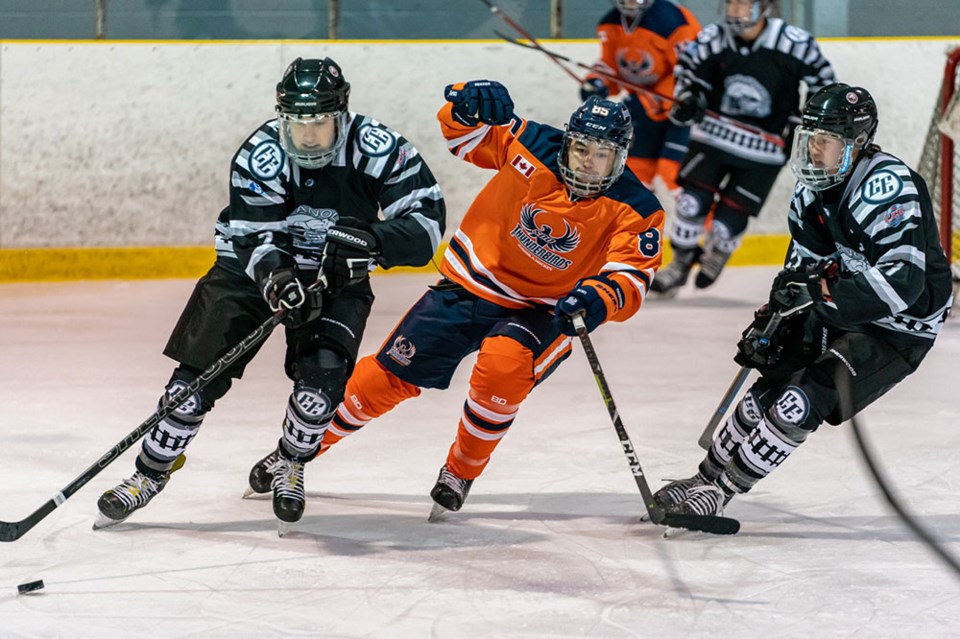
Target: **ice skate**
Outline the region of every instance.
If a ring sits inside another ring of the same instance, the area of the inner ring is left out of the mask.
[[[685,285],[694,264],[698,260],[701,249],[697,247],[692,249],[674,249],[674,260],[658,272],[650,286],[650,290],[663,296],[671,298],[675,297],[681,287]]]
[[[724,507],[730,498],[720,487],[713,483],[691,486],[687,491],[686,499],[665,508],[667,513],[674,514],[708,516],[722,516]]]
[[[711,286],[717,279],[731,256],[731,253],[728,253],[714,249],[707,249],[699,259],[699,269],[694,282],[696,288],[701,289]]]
[[[172,473],[182,468],[186,460],[185,456],[181,454],[176,459],[170,470],[158,479],[145,475],[138,470],[130,477],[117,486],[104,492],[98,500],[99,513],[93,525],[93,530],[98,530],[116,525],[124,521],[134,512],[145,506],[165,487]]]
[[[304,462],[288,459],[279,454],[276,459],[267,469],[272,476],[273,504],[273,510],[279,521],[278,528],[278,534],[282,537],[289,529],[289,524],[295,523],[301,519],[305,508],[304,467]]]
[[[279,454],[275,448],[274,450],[258,462],[251,468],[248,479],[248,485],[243,494],[242,498],[248,498],[254,495],[265,494],[270,493],[272,489],[273,475],[268,468],[277,461]]]
[[[697,486],[701,486],[708,483],[699,473],[693,477],[685,479],[671,481],[666,485],[653,494],[653,501],[661,508],[667,508],[683,501],[689,496],[689,490]]]
[[[441,521],[448,512],[455,512],[460,510],[468,494],[473,481],[460,478],[447,469],[445,464],[441,470],[437,482],[429,494],[435,502],[428,518],[430,522]]]

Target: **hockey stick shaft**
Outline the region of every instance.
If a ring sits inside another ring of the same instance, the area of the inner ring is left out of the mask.
[[[750,374],[750,369],[742,366],[734,379],[698,440],[698,445],[705,450],[709,450],[713,440],[713,435],[716,427],[723,418]],[[767,345],[784,317],[806,308],[810,304],[806,304],[785,313],[778,311],[773,314],[758,339],[758,344]]]
[[[584,83],[582,79],[565,66],[561,62],[558,58],[552,55],[543,48],[535,38],[520,25],[512,19],[498,7],[489,0],[481,0],[490,10],[492,13],[501,19],[518,33],[522,37],[528,40],[531,44],[531,48],[539,50],[545,54],[570,77],[580,84]]]
[[[199,377],[172,395],[165,404],[102,456],[92,465],[35,511],[22,520],[14,522],[0,521],[0,541],[8,542],[17,540],[63,503],[138,441],[151,429],[172,413],[217,377],[242,355],[268,337],[275,327],[282,322],[288,311],[284,310],[271,316],[256,329],[201,373]]]
[[[624,453],[642,497],[650,521],[655,524],[724,535],[734,534],[739,531],[740,523],[735,519],[715,516],[685,515],[667,513],[656,504],[631,441],[622,423],[598,357],[588,333],[581,313],[570,318],[573,324],[587,358],[621,444]]]
[[[712,443],[715,429],[725,415],[730,406],[748,377],[750,373],[750,369],[746,367],[741,367],[734,379],[730,385],[709,422],[702,432],[698,441],[698,445],[704,450],[708,450]]]
[[[501,39],[512,44],[525,48],[537,50],[552,58],[558,64],[562,61],[570,63],[580,68],[604,77],[634,91],[671,103],[677,103],[676,98],[652,91],[643,86],[622,78],[613,73],[597,67],[589,65],[546,49],[539,44],[527,44],[499,33],[495,32]],[[709,109],[705,109],[705,114],[713,119],[736,127],[759,136],[769,143],[781,148],[785,147],[785,142],[782,137],[771,133],[760,128],[724,115]],[[576,78],[582,85],[582,79]]]
[[[634,447],[624,427],[596,352],[590,338],[582,315],[575,315],[572,319],[573,325],[579,338],[605,404],[631,471],[644,501],[644,505],[651,521],[656,524],[662,524],[665,515],[663,509],[656,504],[642,469]]]

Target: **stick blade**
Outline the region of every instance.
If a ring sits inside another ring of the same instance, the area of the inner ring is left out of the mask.
[[[733,535],[740,531],[740,521],[727,517],[678,514],[667,513],[660,523],[668,527],[683,528],[688,530],[720,535]]]
[[[19,539],[22,535],[20,527],[17,523],[7,522],[0,522],[0,542],[11,542]]]

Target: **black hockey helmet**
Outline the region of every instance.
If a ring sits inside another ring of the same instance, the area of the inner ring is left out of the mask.
[[[322,60],[297,58],[288,66],[276,88],[277,112],[302,115],[314,115],[327,113],[347,111],[350,85],[345,79],[339,66],[332,58],[327,57]]]
[[[878,125],[878,113],[875,101],[866,89],[841,83],[833,83],[821,89],[809,99],[801,114],[801,122],[796,131],[791,157],[791,168],[800,182],[814,190],[821,190],[840,183],[851,170],[862,149],[872,144]],[[824,162],[813,156],[813,147],[827,143],[831,137],[842,146],[842,152],[835,162]]]
[[[571,193],[580,197],[594,197],[611,187],[622,175],[626,162],[627,154],[633,139],[633,126],[631,114],[622,103],[591,96],[573,113],[566,127],[558,159],[561,175],[565,184]],[[598,175],[578,170],[570,165],[570,150],[591,144],[614,152],[613,162],[607,175]]]
[[[350,84],[346,81],[340,68],[330,57],[321,60],[297,58],[288,66],[276,88],[276,95],[280,144],[293,161],[301,167],[311,169],[321,168],[331,162],[345,142],[347,133]]]

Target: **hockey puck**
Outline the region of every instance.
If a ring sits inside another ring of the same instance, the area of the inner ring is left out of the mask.
[[[42,589],[44,588],[44,584],[43,580],[38,580],[29,582],[18,585],[18,592],[21,594],[27,593]]]

